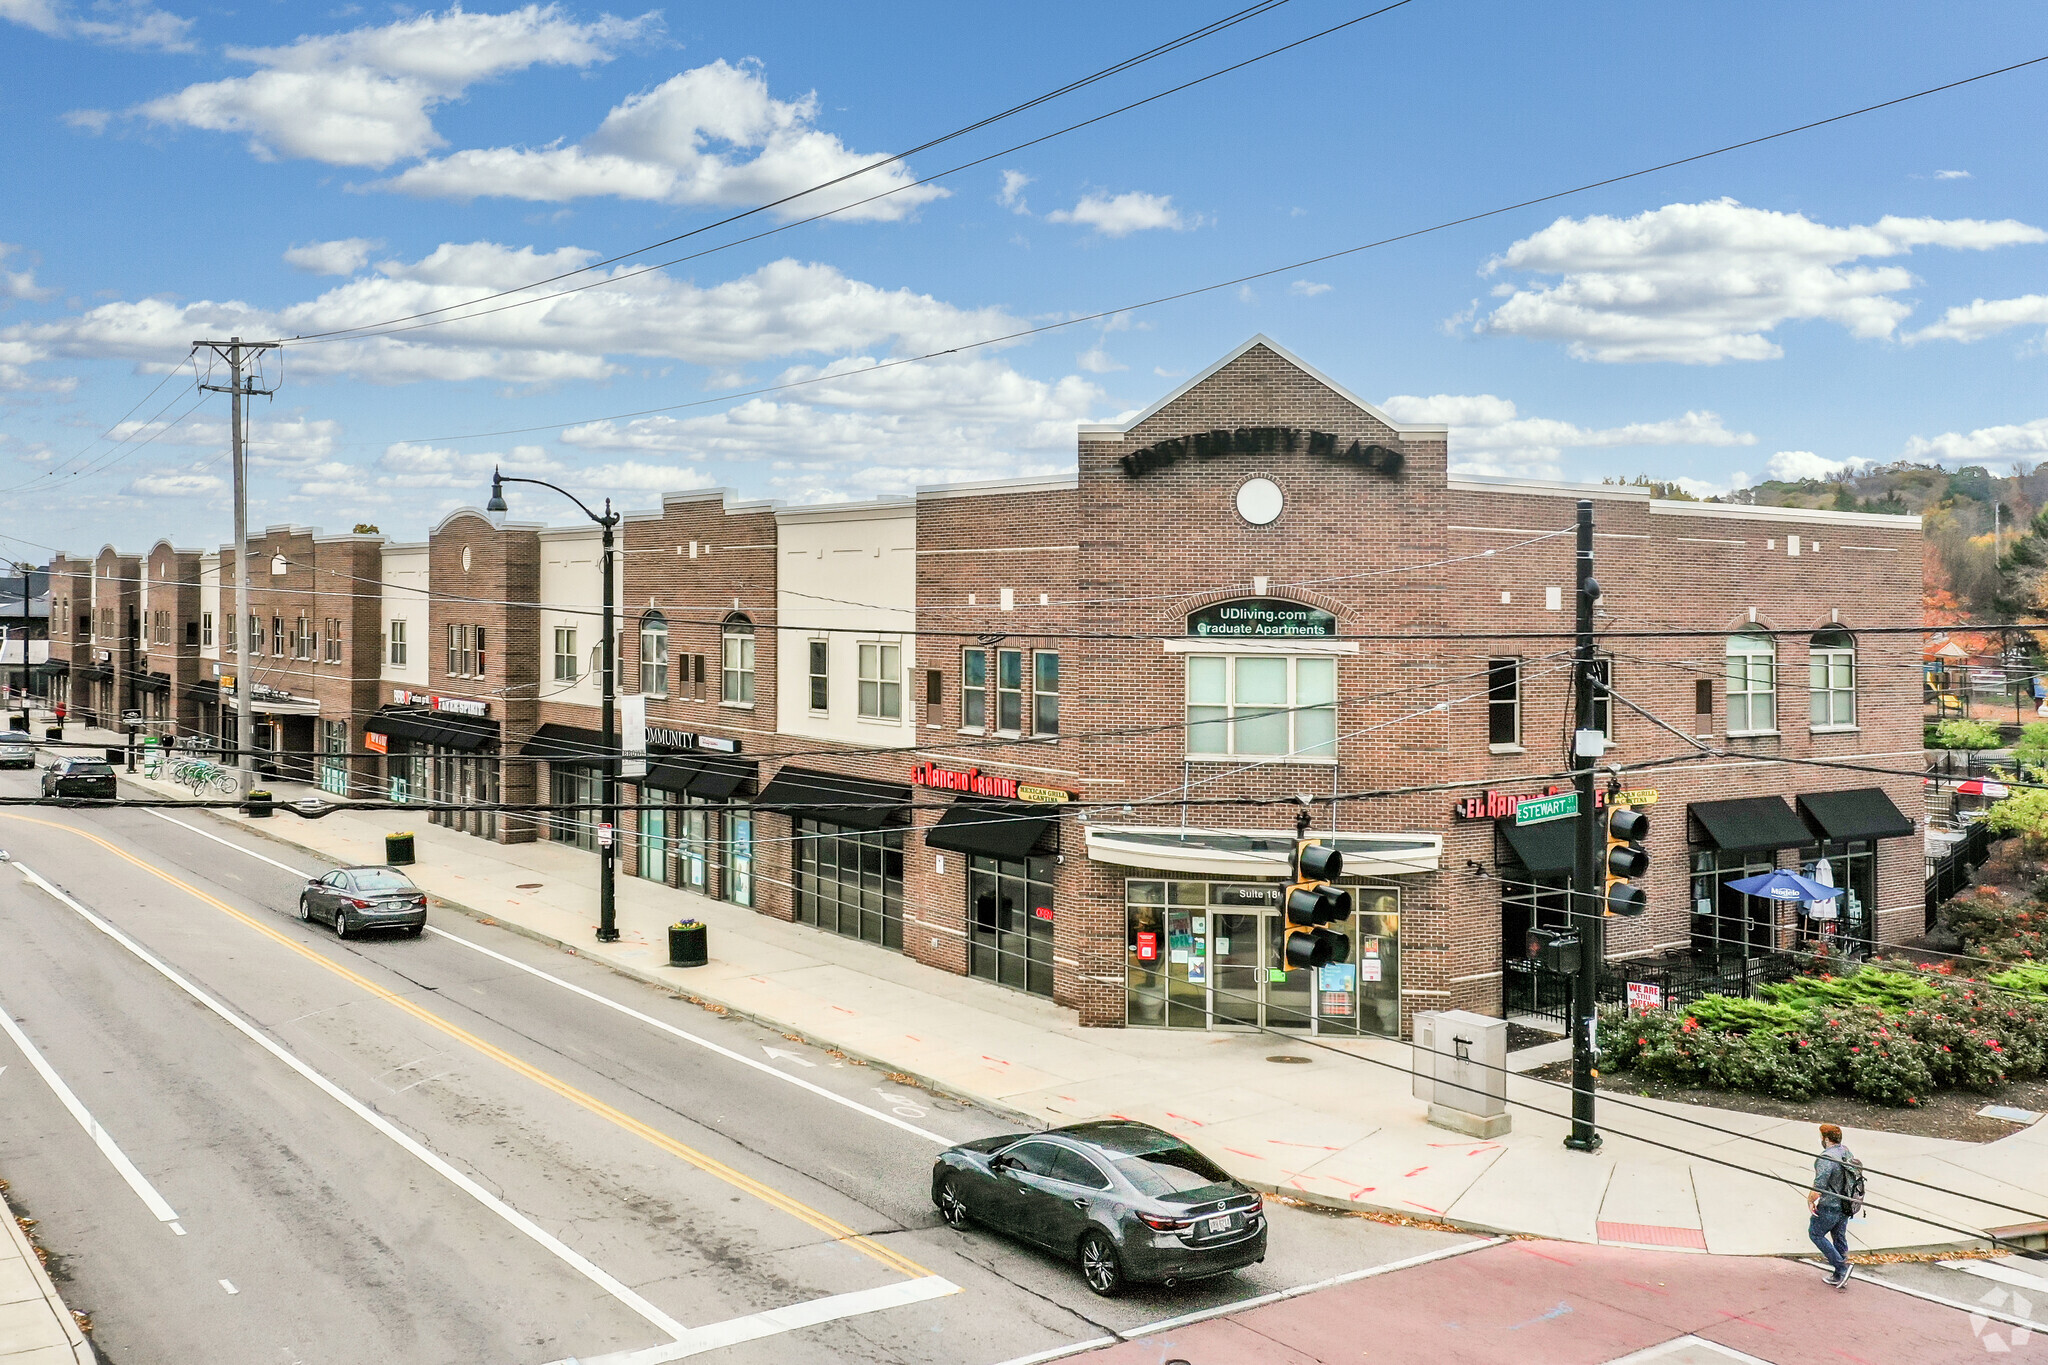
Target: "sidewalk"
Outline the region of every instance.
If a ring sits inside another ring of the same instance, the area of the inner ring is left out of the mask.
[[[1039,1126],[1107,1116],[1139,1118],[1181,1135],[1252,1186],[1320,1203],[1436,1218],[1479,1229],[1578,1241],[1747,1254],[1810,1254],[1803,1197],[1817,1140],[1810,1124],[1700,1106],[1602,1098],[1604,1148],[1592,1155],[1567,1152],[1569,1094],[1519,1074],[1507,1080],[1514,1130],[1497,1141],[1470,1140],[1428,1125],[1411,1089],[1409,1045],[1385,1039],[1293,1039],[1266,1034],[1084,1028],[1053,1002],[921,966],[892,951],[624,875],[618,879],[618,944],[595,942],[596,858],[552,843],[502,846],[428,825],[422,813],[342,809],[315,821],[281,811],[259,824],[236,814],[180,816],[203,828],[218,818],[336,863],[382,863],[385,832],[414,831],[420,859],[410,872],[430,893],[468,911],[705,1002],[760,1020]],[[1969,1229],[2008,1228],[2048,1216],[2048,1122],[1985,1145],[1853,1130],[1848,1141],[1871,1170],[1870,1200],[1887,1210],[1852,1225],[1852,1240],[1865,1250],[1951,1246],[1971,1239],[1936,1222]],[[666,925],[687,914],[709,925],[710,965],[692,970],[666,967]],[[168,783],[123,777],[124,790],[186,796]],[[312,788],[269,782],[280,803],[318,794]],[[1278,1055],[1308,1056],[1311,1065],[1271,1065]],[[1886,1176],[1919,1179],[1942,1188],[1925,1190]]]
[[[0,1365],[93,1365],[95,1354],[58,1294],[5,1200],[0,1198],[0,1213],[6,1220],[5,1236],[0,1238]]]

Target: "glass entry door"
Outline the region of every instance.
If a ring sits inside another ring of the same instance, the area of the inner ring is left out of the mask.
[[[1052,994],[1053,885],[1050,861],[1033,857],[1020,862],[971,855],[967,874],[970,973],[1017,989],[1048,996]]]

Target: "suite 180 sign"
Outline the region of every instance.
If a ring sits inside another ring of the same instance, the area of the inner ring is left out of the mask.
[[[1293,602],[1268,598],[1245,598],[1218,603],[1200,608],[1188,616],[1187,631],[1190,636],[1233,638],[1328,638],[1336,635],[1336,619],[1331,612]]]

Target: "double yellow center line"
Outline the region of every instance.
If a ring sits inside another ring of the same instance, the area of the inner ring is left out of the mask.
[[[924,1278],[932,1272],[841,1222],[780,1191],[753,1178],[498,1047],[354,971],[271,926],[187,882],[136,857],[110,841],[74,826],[8,813],[3,817],[53,829],[90,841],[115,856],[177,888],[491,1060],[652,1145],[908,1277]]]

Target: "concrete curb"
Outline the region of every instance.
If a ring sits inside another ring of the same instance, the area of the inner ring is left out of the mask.
[[[54,1318],[48,1341],[28,1342],[18,1347],[0,1342],[0,1350],[11,1356],[18,1351],[24,1355],[60,1347],[69,1351],[78,1365],[94,1365],[98,1358],[96,1351],[84,1336],[71,1312],[64,1303],[26,1235],[17,1222],[12,1206],[0,1195],[0,1212],[4,1212],[11,1251],[26,1263]]]

